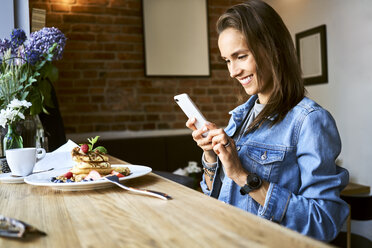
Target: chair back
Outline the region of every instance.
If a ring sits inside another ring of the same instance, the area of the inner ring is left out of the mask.
[[[341,195],[341,198],[348,203],[351,207],[351,219],[356,220],[372,220],[372,195],[350,195],[344,196],[346,195]]]

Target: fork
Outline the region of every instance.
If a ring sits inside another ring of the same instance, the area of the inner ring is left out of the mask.
[[[159,198],[164,200],[168,200],[172,199],[172,197],[165,193],[160,192],[151,190],[141,189],[130,187],[124,185],[119,182],[119,180],[118,176],[114,175],[110,176],[108,176],[104,177],[104,180],[106,180],[126,190],[134,192],[141,194],[143,194]]]

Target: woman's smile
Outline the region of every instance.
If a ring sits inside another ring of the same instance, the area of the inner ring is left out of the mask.
[[[243,78],[237,78],[242,85],[245,86],[243,85],[248,85],[253,79],[253,74],[252,74],[248,76]]]

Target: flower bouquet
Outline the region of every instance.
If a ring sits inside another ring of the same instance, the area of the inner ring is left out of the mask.
[[[32,32],[28,40],[24,31],[20,29],[13,29],[11,36],[11,40],[5,39],[0,39],[0,97],[0,106],[2,110],[9,104],[12,99],[26,100],[32,103],[29,113],[31,115],[35,115],[41,112],[48,113],[46,107],[54,107],[51,98],[51,83],[55,82],[58,78],[58,69],[52,63],[52,61],[61,59],[66,41],[64,34],[58,29],[53,27],[51,28],[46,27],[38,31]]]
[[[49,114],[49,110],[54,108],[55,104],[53,98],[54,89],[52,83],[58,79],[58,70],[52,63],[52,61],[61,59],[63,54],[66,38],[62,32],[56,28],[46,27],[38,31],[33,32],[28,39],[25,33],[22,29],[14,29],[11,34],[11,39],[0,39],[0,97],[1,123],[10,127],[10,122],[15,125],[24,119],[22,116],[36,116],[38,120],[38,115],[44,113]],[[16,119],[7,119],[6,115],[10,113],[15,103],[24,103],[29,103],[18,110]]]

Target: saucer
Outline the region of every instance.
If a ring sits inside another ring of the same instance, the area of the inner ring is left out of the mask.
[[[3,183],[24,183],[24,179],[25,177],[12,176],[11,173],[3,173],[1,174],[0,175],[0,182]]]

